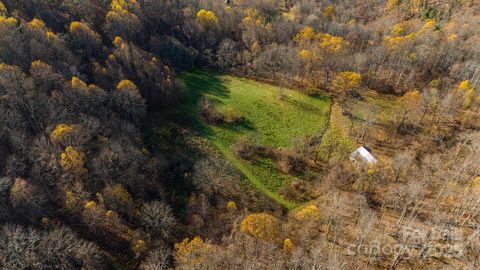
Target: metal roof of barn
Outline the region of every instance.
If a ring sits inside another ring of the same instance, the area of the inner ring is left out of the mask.
[[[353,159],[357,159],[355,158],[359,157],[364,161],[367,163],[372,163],[370,164],[377,163],[378,161],[365,146],[361,146],[351,154],[350,158]]]

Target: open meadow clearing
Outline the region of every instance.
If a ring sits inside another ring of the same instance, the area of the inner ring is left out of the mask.
[[[232,147],[239,139],[247,139],[257,144],[272,147],[291,147],[294,140],[307,136],[313,136],[322,132],[328,123],[330,99],[326,96],[308,96],[298,91],[292,90],[233,76],[216,74],[204,71],[198,71],[180,74],[182,79],[186,86],[185,101],[182,105],[162,116],[182,122],[187,121],[199,131],[202,137],[207,139],[213,145],[249,180],[250,184],[289,209],[296,206],[298,202],[289,202],[276,193],[286,183],[293,177],[278,172],[273,161],[267,158],[259,158],[254,161],[246,161],[239,158],[232,152]],[[206,97],[214,103],[218,111],[229,114],[235,114],[241,117],[242,121],[235,123],[207,123],[201,116],[199,103],[202,97]]]

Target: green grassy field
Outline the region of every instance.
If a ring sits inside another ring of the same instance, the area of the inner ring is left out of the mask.
[[[287,182],[293,178],[278,172],[272,160],[262,159],[251,162],[244,161],[236,157],[230,148],[240,137],[247,137],[260,144],[275,147],[291,147],[293,139],[320,133],[329,121],[329,108],[330,100],[327,96],[313,97],[307,96],[297,91],[277,87],[247,79],[227,75],[223,75],[202,71],[197,71],[179,75],[186,85],[186,101],[174,110],[191,120],[189,126],[193,126],[200,132],[202,137],[206,138],[249,180],[252,185],[273,199],[290,209],[295,207],[300,202],[289,202],[276,193]],[[202,120],[199,114],[199,101],[202,96],[206,96],[215,103],[219,111],[234,110],[246,119],[240,124],[208,124]]]

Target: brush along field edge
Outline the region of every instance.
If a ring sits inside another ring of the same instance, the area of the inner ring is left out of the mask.
[[[273,190],[271,186],[263,181],[244,161],[236,157],[230,148],[231,141],[224,136],[237,136],[231,133],[216,133],[220,130],[210,125],[203,120],[198,109],[198,100],[203,96],[216,99],[225,106],[230,105],[239,109],[241,113],[245,113],[248,121],[258,124],[268,132],[272,132],[271,127],[256,121],[276,121],[268,118],[269,112],[285,118],[285,114],[289,115],[290,120],[295,121],[299,118],[297,123],[311,124],[313,120],[318,124],[319,132],[324,129],[320,124],[329,125],[331,99],[327,98],[323,100],[309,97],[295,90],[280,88],[275,86],[238,77],[213,73],[205,71],[195,71],[180,74],[187,87],[187,100],[184,112],[195,118],[196,125],[202,136],[208,140],[253,186],[272,199],[289,210],[305,204],[290,201],[284,198]],[[269,141],[274,145],[285,146],[287,137],[280,137],[291,131],[290,121],[286,129],[278,125],[274,132],[279,132],[283,135],[277,135]],[[304,127],[298,124],[291,137],[306,135],[313,135],[317,132],[313,126]],[[280,102],[275,94],[280,90],[285,93],[289,100],[295,102],[285,103],[285,107],[268,104],[264,104],[271,101],[276,103]],[[250,98],[261,98],[264,105],[249,107],[253,103],[258,104]],[[266,111],[261,111],[259,117],[252,115],[252,111],[244,111],[258,108]],[[246,98],[249,102],[247,106],[236,106],[240,104],[246,105],[242,98]],[[232,102],[231,97],[241,100]],[[271,111],[273,107],[275,111]]]
[[[214,138],[209,138],[213,145],[218,148],[218,150],[222,153],[224,157],[228,159],[255,187],[261,191],[266,195],[286,208],[291,210],[301,205],[302,204],[292,202],[285,199],[278,194],[270,190],[264,185],[261,182],[253,173],[242,164],[242,161],[235,157],[233,153],[226,147],[220,142]]]

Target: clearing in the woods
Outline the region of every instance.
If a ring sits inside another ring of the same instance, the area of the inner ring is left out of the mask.
[[[308,96],[298,91],[274,86],[248,79],[202,71],[182,73],[180,77],[186,85],[185,101],[177,107],[158,114],[164,119],[183,121],[187,119],[195,127],[199,134],[217,148],[243,175],[257,189],[289,209],[295,208],[299,202],[288,201],[278,194],[279,189],[293,177],[278,172],[273,161],[266,158],[253,161],[246,161],[234,155],[231,147],[241,138],[247,138],[257,144],[274,147],[291,147],[294,140],[303,137],[316,135],[323,131],[329,120],[329,111],[330,99],[325,95],[313,96]],[[201,117],[199,102],[204,96],[213,101],[217,109],[221,112],[233,112],[243,117],[242,122],[235,124],[213,124],[205,122]]]

